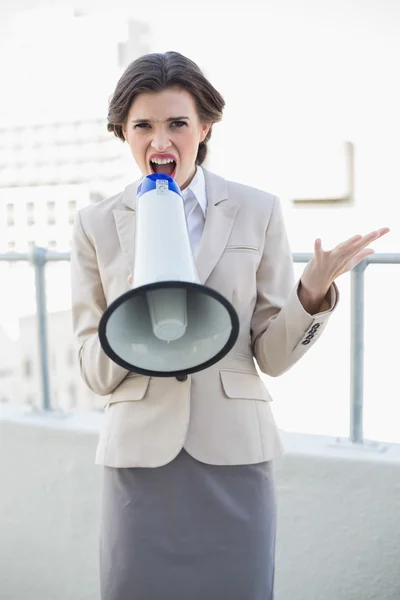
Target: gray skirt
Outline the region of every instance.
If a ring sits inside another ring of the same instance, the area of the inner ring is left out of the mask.
[[[157,468],[116,468],[104,467],[102,513],[100,540],[100,580],[101,600],[273,600],[276,519],[276,503],[272,463],[266,462],[257,464],[233,466],[215,466],[198,462],[183,449],[171,463]]]

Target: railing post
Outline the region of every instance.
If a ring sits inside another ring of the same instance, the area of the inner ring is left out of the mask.
[[[363,443],[363,397],[364,375],[364,272],[368,264],[368,260],[364,260],[355,267],[351,272],[351,358],[350,381],[350,438],[351,442],[361,444]]]
[[[47,411],[51,410],[51,406],[49,380],[48,357],[47,330],[46,291],[45,284],[45,270],[47,250],[45,248],[33,247],[31,255],[31,259],[34,266],[35,272],[36,305],[37,315],[37,323],[41,372],[42,394],[43,408]]]

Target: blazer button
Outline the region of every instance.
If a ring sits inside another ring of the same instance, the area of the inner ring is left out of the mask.
[[[181,375],[176,377],[177,380],[181,382],[186,381],[188,377],[186,374],[185,375]]]

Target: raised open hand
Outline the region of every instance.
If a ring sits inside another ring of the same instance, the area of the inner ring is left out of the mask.
[[[341,243],[332,250],[328,251],[323,251],[321,239],[316,239],[314,247],[315,254],[306,266],[301,279],[301,283],[310,295],[316,297],[324,297],[328,291],[332,283],[341,275],[351,270],[359,263],[367,257],[375,252],[375,249],[366,247],[372,242],[380,238],[389,232],[390,228],[382,228],[364,236],[356,235]]]

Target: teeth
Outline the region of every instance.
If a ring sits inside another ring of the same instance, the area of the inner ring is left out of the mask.
[[[176,162],[173,159],[169,158],[161,159],[163,158],[152,158],[150,162],[157,164],[167,164],[172,162]]]

